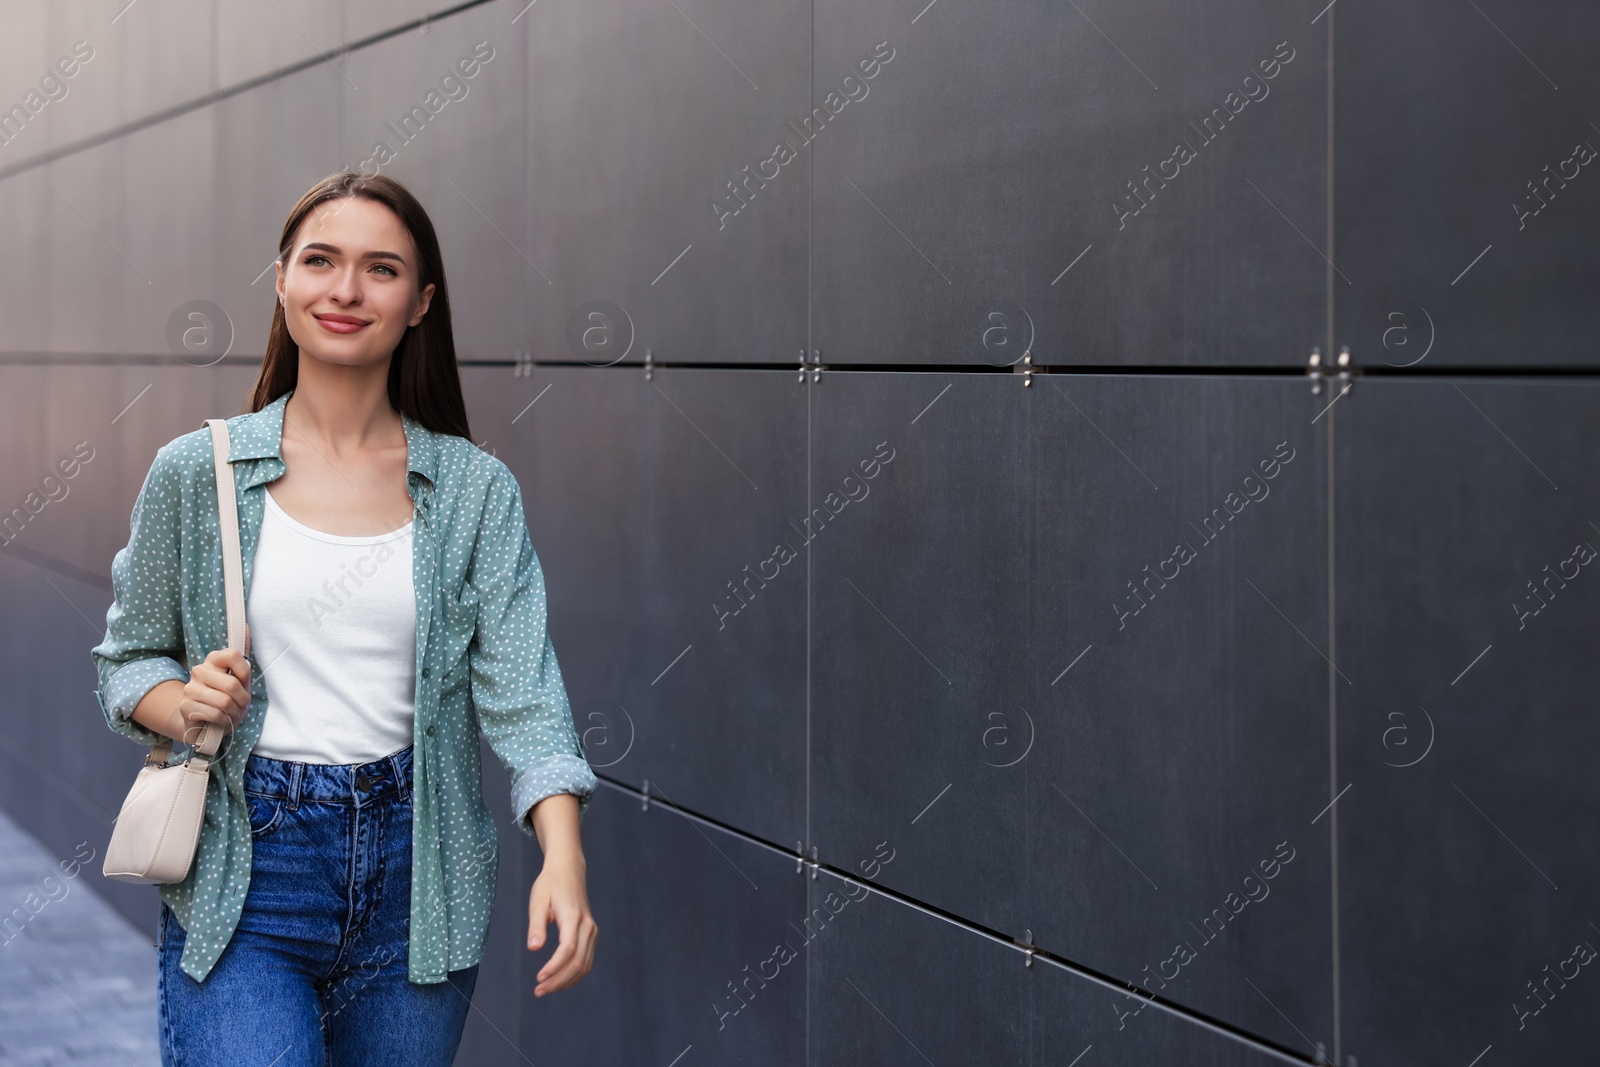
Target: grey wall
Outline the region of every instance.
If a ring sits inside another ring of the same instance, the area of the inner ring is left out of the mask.
[[[0,552],[4,679],[0,803],[60,854],[104,839],[140,753],[100,724],[88,651],[103,635],[110,562],[155,449],[208,417],[239,412],[265,342],[274,241],[290,204],[316,179],[385,143],[441,231],[474,436],[520,476],[574,712],[603,785],[585,822],[591,897],[602,931],[595,971],[573,991],[534,1001],[535,958],[518,947],[538,850],[502,822],[501,895],[461,1062],[1214,1064],[1571,1062],[1600,1037],[1576,944],[1600,942],[1595,891],[1596,599],[1575,549],[1600,542],[1594,286],[1600,195],[1592,170],[1595,12],[1577,5],[1228,3],[801,4],[488,2],[429,16],[415,3],[190,3],[8,7],[0,93],[22,94],[79,39],[95,56],[0,149],[0,507],[24,514]],[[494,58],[406,144],[388,129],[480,41]],[[1349,346],[1351,390],[1307,380],[1307,356]],[[82,441],[94,457],[42,508],[41,479]],[[211,345],[173,346],[192,300],[213,303]],[[153,932],[155,892],[105,884],[108,899]],[[486,796],[503,820],[506,783],[491,757]]]

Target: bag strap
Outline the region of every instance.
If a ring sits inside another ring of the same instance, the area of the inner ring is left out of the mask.
[[[248,652],[248,636],[245,623],[246,600],[243,584],[243,572],[234,476],[229,458],[230,444],[226,420],[215,418],[206,420],[212,433],[220,521],[222,536],[228,647]]]
[[[248,633],[245,622],[245,600],[234,474],[229,458],[230,442],[226,420],[214,417],[205,421],[211,432],[224,572],[227,630],[227,647],[239,649],[248,653]],[[207,723],[194,747],[195,751],[208,759],[216,754],[224,735],[222,727]],[[165,763],[170,756],[173,739],[163,738],[153,748],[146,762]]]

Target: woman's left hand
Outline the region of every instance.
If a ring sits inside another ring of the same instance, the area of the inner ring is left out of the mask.
[[[574,855],[547,856],[542,870],[531,890],[528,948],[535,951],[544,946],[548,923],[555,922],[558,932],[558,947],[537,974],[538,984],[533,993],[537,997],[571,986],[586,976],[592,967],[598,928],[590,909],[586,889],[586,864],[580,852]]]

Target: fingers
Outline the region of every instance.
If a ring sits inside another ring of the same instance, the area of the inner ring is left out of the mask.
[[[213,668],[236,683],[235,688],[245,697],[245,705],[248,706],[249,686],[251,678],[251,666],[245,653],[239,649],[226,648],[216,650],[208,656],[202,666]]]
[[[536,950],[543,946],[549,920],[549,904],[548,893],[542,884],[536,881],[533,887],[530,901],[528,946],[530,950]]]
[[[568,976],[574,963],[586,966],[586,957],[581,957],[579,941],[574,930],[578,924],[578,909],[574,907],[559,907],[550,900],[550,892],[543,880],[534,880],[533,890],[528,901],[528,949],[533,950],[544,945],[544,937],[554,916],[558,940],[557,948],[539,969],[538,982],[532,993],[536,998],[570,984],[587,972],[587,968],[572,977]]]
[[[248,710],[251,700],[249,685],[251,674],[249,661],[237,649],[227,649],[214,652],[192,672],[192,676],[203,683],[208,688],[220,692],[241,712]],[[225,709],[225,705],[215,704]]]
[[[558,925],[561,943],[557,951],[539,972],[539,982],[535,990],[536,998],[570,986],[588,974],[592,967],[593,955],[598,929],[591,916],[574,907],[570,908],[558,908]]]
[[[556,912],[559,942],[558,947],[538,973],[537,979],[541,984],[564,971],[577,949],[577,939],[575,935],[576,909],[560,908]]]
[[[201,742],[206,724],[215,725],[228,735],[239,727],[251,704],[249,685],[252,671],[248,660],[239,649],[224,648],[213,651],[193,669],[180,706],[185,724],[182,742],[193,745]]]
[[[248,694],[234,677],[202,664],[191,673],[191,684],[184,689],[188,699],[216,710],[225,715],[231,716],[249,707]]]

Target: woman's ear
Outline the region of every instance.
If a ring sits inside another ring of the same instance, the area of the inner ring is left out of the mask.
[[[415,327],[422,321],[431,303],[431,298],[435,290],[435,285],[431,282],[421,290],[416,310],[408,323],[409,326]]]

